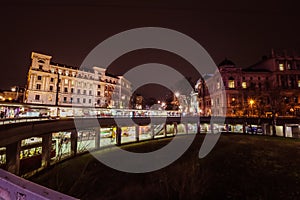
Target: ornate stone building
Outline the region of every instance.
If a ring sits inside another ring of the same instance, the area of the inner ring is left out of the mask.
[[[252,66],[245,68],[238,67],[231,61],[226,59],[218,65],[221,76],[216,75],[217,73],[206,76],[199,80],[196,86],[198,93],[200,113],[203,115],[208,115],[245,116],[270,116],[274,115],[283,116],[293,116],[300,115],[300,57],[275,54],[273,51],[270,56],[261,58],[263,59]],[[227,106],[227,113],[220,113],[221,108]],[[221,98],[222,89],[226,91],[226,98]],[[206,89],[210,87],[210,91]]]
[[[69,106],[71,105],[86,106],[127,108],[129,103],[131,91],[131,86],[130,82],[121,76],[115,76],[107,74],[106,73],[105,69],[94,66],[93,68],[87,69],[80,69],[77,67],[73,67],[52,62],[52,57],[50,56],[33,52],[31,56],[32,62],[28,73],[28,77],[25,98],[25,103],[52,105],[58,105]]]

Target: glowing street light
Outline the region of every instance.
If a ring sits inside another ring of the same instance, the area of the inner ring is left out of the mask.
[[[251,113],[253,116],[253,104],[256,102],[252,99],[250,99],[249,102],[251,109]]]
[[[249,102],[250,106],[252,107],[255,102],[253,99],[250,99]]]
[[[19,87],[17,86],[15,86],[11,88],[12,93],[13,92],[17,92],[14,100],[17,101],[18,101],[19,95]],[[11,100],[13,99],[8,99]]]
[[[180,93],[179,92],[175,92],[175,96],[178,97],[180,96]]]

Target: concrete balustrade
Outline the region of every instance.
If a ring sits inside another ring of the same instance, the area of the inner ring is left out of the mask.
[[[0,199],[9,200],[19,199],[26,200],[59,200],[59,199],[64,200],[74,200],[77,199],[69,196],[50,189],[39,185],[19,177],[1,169],[0,170]]]
[[[15,126],[6,126],[7,130],[4,130],[3,125],[0,129],[0,146],[6,147],[6,167],[7,171],[20,176],[20,161],[21,141],[26,138],[38,136],[42,137],[42,141],[41,164],[40,169],[45,168],[50,166],[51,162],[52,132],[60,130],[71,131],[69,148],[70,148],[69,156],[76,156],[78,152],[78,135],[73,122],[68,119],[63,121],[58,120],[39,122],[32,122],[28,124],[22,124]],[[199,117],[191,120],[186,120],[182,123],[178,118],[173,118],[165,123],[160,125],[161,129],[156,131],[163,131],[163,136],[168,137],[168,129],[171,133],[173,127],[174,136],[179,133],[178,129],[179,125],[183,131],[181,133],[190,134],[189,128],[195,128],[192,132],[201,133],[199,132],[214,133],[221,130],[219,128],[221,124],[210,124],[206,117],[203,123]],[[284,123],[284,121],[278,121],[274,123],[270,119],[265,119],[261,124],[263,135],[269,135],[300,138],[300,129],[299,122],[294,120],[287,121],[288,123]],[[118,126],[110,119],[105,122],[101,121],[103,127],[116,127],[116,143],[118,146],[122,145],[122,128]],[[142,138],[140,138],[141,133],[141,126],[144,126],[149,122],[145,119],[139,118],[139,125],[135,124],[135,135],[133,135],[133,139],[124,141],[123,142],[139,142]],[[101,139],[101,127],[93,127],[96,136],[91,139],[96,150],[101,147],[100,143]],[[235,124],[239,123],[239,129],[241,129],[243,133],[247,133],[246,129],[248,124],[255,124],[258,122],[253,119],[247,121],[244,119],[237,119]],[[152,139],[155,139],[155,125],[160,124],[159,120],[154,120],[154,124],[151,124],[149,131],[150,135],[144,138]],[[236,127],[232,125],[230,120],[227,120],[223,125],[223,129],[225,132],[234,132],[235,128],[233,130],[229,131],[229,126]],[[94,124],[94,122],[89,122],[89,119],[84,118],[80,126],[84,128]],[[127,125],[132,127],[132,124]]]

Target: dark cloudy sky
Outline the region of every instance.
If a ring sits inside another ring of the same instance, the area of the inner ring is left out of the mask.
[[[0,19],[1,23],[0,40],[1,58],[0,89],[6,89],[13,85],[25,85],[28,68],[30,64],[30,55],[32,51],[53,55],[53,61],[79,67],[85,57],[95,46],[108,37],[128,29],[147,26],[155,26],[173,29],[181,32],[198,41],[208,52],[217,64],[226,57],[234,61],[238,66],[245,67],[255,63],[264,55],[268,54],[271,48],[278,50],[286,49],[290,53],[294,52],[300,55],[300,12],[296,1],[261,1],[255,0],[248,2],[238,0],[228,1],[188,1],[155,0],[151,1],[141,0],[105,0],[65,1],[57,0],[47,1],[29,0],[23,1],[5,0],[0,2]],[[155,52],[151,52],[148,56],[136,56],[132,55],[124,56],[116,63],[115,68],[121,68],[116,64],[121,63],[124,69],[114,69],[113,72],[124,72],[127,66],[133,65],[160,59],[162,63],[172,65],[177,63],[166,54],[165,56],[155,56]],[[188,69],[186,77],[191,73]],[[182,67],[183,71],[189,67]]]

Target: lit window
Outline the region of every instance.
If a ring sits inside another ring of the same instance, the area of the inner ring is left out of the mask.
[[[55,73],[53,72],[55,71],[53,67],[51,70],[51,73]]]
[[[64,84],[68,84],[68,79],[64,79]]]
[[[300,89],[300,80],[298,80],[298,86]]]
[[[234,80],[229,80],[228,85],[229,88],[235,88],[235,84]]]
[[[62,70],[60,68],[58,71],[59,74],[62,74]]]
[[[75,83],[73,79],[71,82],[71,85],[75,85],[73,84]]]
[[[220,89],[220,82],[218,80],[217,85],[217,89]]]
[[[65,75],[68,76],[69,75],[69,71],[65,71]]]
[[[280,71],[284,71],[284,64],[279,64],[279,69]]]
[[[242,88],[245,88],[243,89],[247,88],[247,83],[246,82],[242,82]]]

